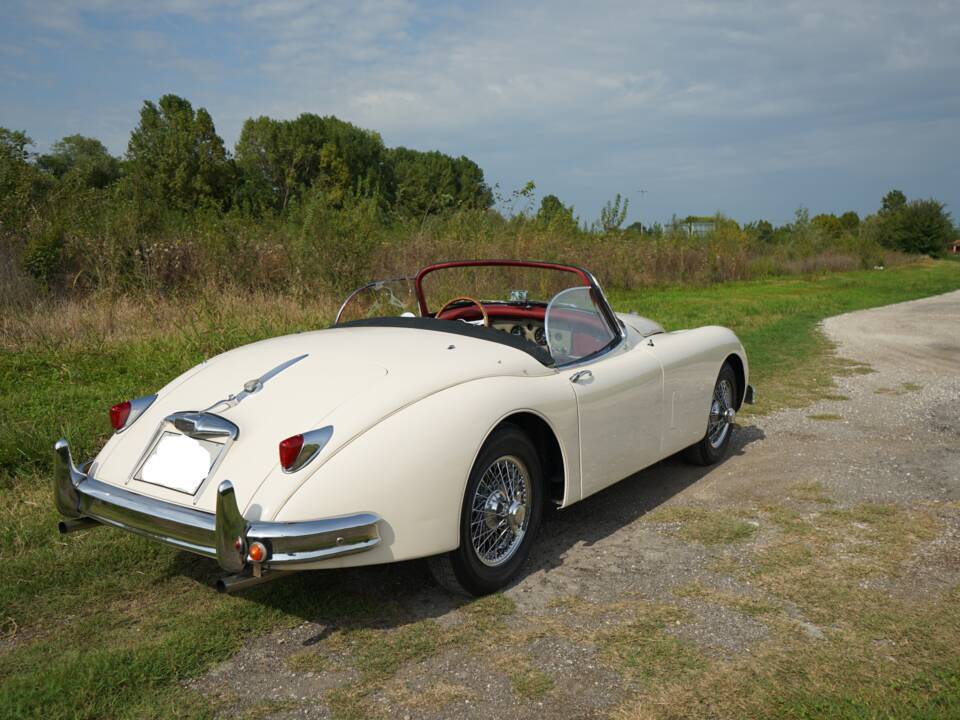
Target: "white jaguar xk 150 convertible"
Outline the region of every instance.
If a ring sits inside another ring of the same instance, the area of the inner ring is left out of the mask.
[[[718,461],[728,449],[736,410],[753,399],[744,349],[732,331],[716,326],[667,333],[655,322],[635,314],[614,313],[593,275],[580,267],[541,262],[467,261],[425,266],[415,277],[369,283],[348,296],[331,328],[256,342],[219,355],[184,373],[154,394],[122,402],[109,410],[115,432],[95,459],[76,468],[65,439],[55,445],[54,490],[63,533],[106,524],[215,559],[227,574],[220,589],[238,589],[291,571],[346,567],[426,557],[442,582],[479,595],[505,586],[527,557],[546,503],[566,507],[680,450],[701,465]]]

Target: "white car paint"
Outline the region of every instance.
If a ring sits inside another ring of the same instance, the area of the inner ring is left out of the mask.
[[[468,474],[486,437],[503,420],[518,412],[534,414],[549,425],[561,448],[564,477],[563,508],[701,439],[705,434],[713,385],[724,361],[733,354],[743,363],[744,383],[749,382],[746,354],[732,331],[714,326],[665,334],[655,322],[633,315],[620,315],[627,335],[618,347],[595,361],[567,368],[549,368],[516,348],[466,336],[413,328],[339,327],[260,341],[217,356],[170,383],[136,422],[110,439],[89,470],[99,480],[169,502],[213,512],[219,483],[230,479],[246,520],[297,521],[368,511],[381,516],[381,544],[368,552],[305,564],[300,569],[371,564],[433,555],[457,547],[459,515]],[[202,410],[240,391],[247,382],[303,354],[307,357],[287,366],[233,407],[216,411],[241,429],[216,469],[193,496],[133,478],[145,450],[164,417],[177,411]],[[281,471],[276,447],[283,438],[327,425],[334,426],[333,436],[314,461],[295,473]],[[585,368],[594,375],[590,383],[571,383],[571,376]]]

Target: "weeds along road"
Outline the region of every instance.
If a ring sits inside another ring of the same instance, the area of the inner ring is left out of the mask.
[[[241,708],[258,717],[361,717],[462,718],[683,717],[906,716],[960,715],[960,313],[960,291],[946,295],[829,318],[822,326],[848,367],[829,396],[802,410],[785,410],[764,417],[741,416],[730,458],[716,468],[692,468],[673,458],[548,519],[521,580],[503,594],[468,604],[433,587],[420,563],[331,573],[322,584],[377,597],[373,606],[303,617],[300,624],[258,639],[190,686],[219,697],[226,716]]]

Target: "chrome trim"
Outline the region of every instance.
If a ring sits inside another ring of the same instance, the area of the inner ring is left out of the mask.
[[[232,422],[220,416],[211,413],[186,411],[188,412],[177,412],[168,416],[163,420],[170,423],[183,434],[196,439],[229,438],[234,441],[239,435],[239,427]]]
[[[588,370],[580,370],[572,375],[569,380],[573,383],[582,383],[586,384],[593,380],[593,375],[592,371]]]
[[[71,520],[89,519],[217,560],[224,570],[235,574],[247,566],[245,553],[251,542],[262,542],[268,550],[267,560],[260,564],[266,568],[331,558],[373,549],[381,542],[378,525],[381,518],[372,512],[300,522],[247,521],[239,511],[232,482],[223,481],[218,488],[216,513],[211,513],[145,496],[98,480],[79,471],[74,465],[67,442],[62,439],[55,444],[53,483],[55,505],[60,513]],[[240,551],[235,545],[237,538],[241,538]]]
[[[319,429],[309,431],[302,434],[303,440],[303,445],[298,455],[293,464],[290,468],[281,468],[284,473],[290,474],[296,472],[312,461],[322,450],[332,437],[334,429],[333,426],[326,426]]]
[[[124,483],[128,484],[138,476],[164,434],[167,425],[171,425],[178,431],[194,439],[216,442],[222,440],[223,447],[207,475],[192,495],[196,504],[208,482],[214,476],[229,451],[232,444],[239,435],[239,429],[235,424],[223,417],[204,411],[184,411],[171,414],[159,423],[152,436]]]
[[[619,321],[598,281],[592,272],[583,268],[579,268],[590,280],[592,289],[597,293],[602,312],[611,328],[621,341],[627,339],[627,330],[623,323]],[[617,345],[614,345],[611,349]]]
[[[141,396],[130,400],[130,411],[126,421],[123,426],[115,431],[118,434],[123,432],[133,424],[152,404],[157,399],[157,394],[153,394],[146,396]]]
[[[78,518],[82,515],[78,510],[80,503],[76,487],[87,477],[74,466],[68,444],[65,439],[60,439],[54,446],[55,453],[53,473],[54,493],[55,506],[60,514],[68,518]]]
[[[748,384],[745,393],[744,397],[743,402],[747,404],[755,404],[756,400],[756,393],[755,389],[752,385]]]
[[[235,407],[247,397],[262,390],[266,383],[281,372],[309,356],[309,354],[302,354],[286,361],[258,377],[245,382],[242,390],[236,394],[230,394],[227,398],[220,400],[199,412],[206,413],[222,406],[221,412]]]
[[[214,527],[216,556],[222,568],[230,572],[236,573],[244,569],[247,546],[246,533],[247,524],[237,505],[235,491],[231,482],[225,479],[218,487]]]
[[[344,309],[353,298],[362,291],[368,288],[380,286],[388,283],[406,281],[413,281],[416,279],[414,275],[409,277],[401,277],[372,281],[365,284],[357,288],[349,294],[339,307],[333,325],[338,325]]]

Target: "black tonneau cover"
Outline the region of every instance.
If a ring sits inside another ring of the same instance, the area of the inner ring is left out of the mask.
[[[430,317],[380,317],[352,321],[332,326],[332,328],[355,327],[387,327],[420,329],[465,336],[497,343],[508,346],[526,353],[545,366],[552,368],[555,364],[553,358],[546,349],[526,339],[501,331],[456,320],[440,320]]]

